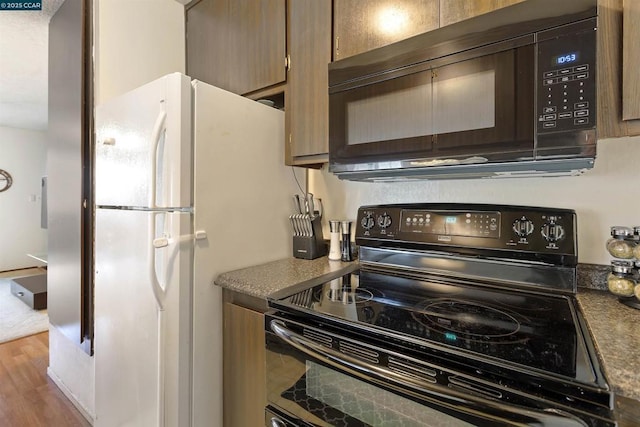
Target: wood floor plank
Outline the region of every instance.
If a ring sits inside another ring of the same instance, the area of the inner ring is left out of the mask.
[[[46,371],[48,364],[48,331],[35,335],[0,344],[0,426],[35,427],[63,426],[68,427],[86,427],[91,425],[64,395],[47,375]]]

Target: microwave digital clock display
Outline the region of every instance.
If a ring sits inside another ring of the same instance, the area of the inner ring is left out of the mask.
[[[556,66],[561,65],[571,64],[575,62],[579,59],[579,52],[567,52],[569,53],[564,53],[560,55],[554,56],[552,59],[552,65]]]

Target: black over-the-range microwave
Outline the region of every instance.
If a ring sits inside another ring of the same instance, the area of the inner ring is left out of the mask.
[[[596,154],[596,53],[597,7],[594,0],[530,0],[329,64],[329,170],[343,179],[362,180],[391,180],[411,178],[453,178],[574,175],[593,167]]]

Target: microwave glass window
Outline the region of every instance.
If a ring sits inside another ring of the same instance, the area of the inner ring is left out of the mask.
[[[439,77],[434,81],[433,94],[435,133],[441,134],[491,128],[495,127],[495,90],[496,82],[494,70],[488,70],[470,74],[448,78]]]
[[[422,74],[403,77],[377,84],[375,96],[367,92],[367,88],[356,89],[361,93],[346,105],[347,145],[361,144],[381,141],[408,138],[433,134],[432,107],[432,86],[430,78],[426,82]]]
[[[441,412],[344,374],[311,361],[306,361],[307,370],[305,381],[306,397],[332,408],[336,409],[346,416],[353,418],[369,426],[398,426],[415,427],[422,426],[428,419],[430,426],[439,427],[469,427],[473,425]],[[310,407],[315,406],[310,403]]]
[[[461,63],[436,69],[433,76],[430,70],[382,82],[375,85],[375,92],[369,87],[355,89],[346,104],[346,133],[348,145],[353,145],[421,137],[433,135],[493,128],[496,126],[496,70],[491,68],[478,67],[477,61],[468,61]],[[469,72],[469,68],[476,68],[475,72]]]

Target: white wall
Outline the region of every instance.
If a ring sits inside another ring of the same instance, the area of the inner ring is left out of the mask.
[[[579,262],[609,265],[610,258],[604,246],[609,234],[609,227],[613,225],[640,225],[640,198],[637,193],[638,179],[640,175],[640,137],[632,137],[599,141],[597,158],[593,169],[580,176],[556,178],[524,178],[409,182],[403,183],[365,183],[341,181],[324,169],[320,171],[311,171],[309,177],[309,191],[324,201],[326,219],[342,218],[355,219],[359,205],[383,203],[425,202],[498,203],[576,209],[578,223],[578,244]],[[328,230],[323,231],[328,237]]]
[[[0,127],[0,168],[10,173],[13,179],[13,185],[7,190],[0,193],[0,271],[11,270],[40,265],[41,263],[27,256],[28,253],[36,254],[46,252],[47,244],[47,232],[41,228],[41,179],[46,173],[46,132],[4,127]]]
[[[174,72],[185,72],[185,43],[184,6],[173,0],[97,0],[95,10],[95,29],[96,33],[95,42],[96,57],[95,62],[95,105],[99,105],[111,98],[135,88],[166,74]]]
[[[95,105],[166,74],[174,72],[185,72],[185,46],[184,9],[183,5],[173,0],[96,0],[94,14]],[[95,371],[94,358],[81,351],[51,324],[50,327],[50,361],[48,373],[86,417],[95,417]]]

